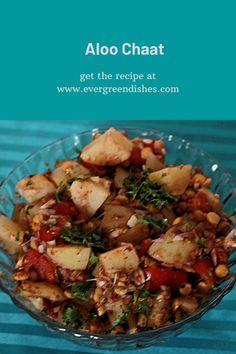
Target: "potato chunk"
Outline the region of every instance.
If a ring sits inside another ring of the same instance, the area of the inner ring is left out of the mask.
[[[107,232],[111,232],[113,229],[124,227],[122,228],[127,228],[127,223],[133,213],[133,211],[127,207],[119,205],[114,205],[110,204],[105,207],[104,214],[101,224],[102,229]]]
[[[90,176],[91,175],[90,171],[81,164],[79,162],[71,160],[66,160],[61,162],[57,168],[53,171],[52,172],[50,176],[57,186],[61,184],[65,184],[66,183],[68,179],[70,179],[74,177],[82,178],[86,178]]]
[[[130,273],[136,270],[137,270],[139,263],[139,259],[137,254],[132,244],[127,243],[127,244],[111,250],[100,255],[99,259],[105,271],[108,272],[124,271],[128,273]]]
[[[85,270],[88,264],[91,254],[91,248],[82,246],[64,245],[60,245],[62,246],[48,247],[47,250],[47,254],[58,266],[72,270]]]
[[[108,180],[98,177],[91,177],[90,180],[80,181],[74,181],[70,187],[71,195],[73,201],[77,208],[84,214],[88,215],[89,217],[93,216],[96,212],[102,205],[110,194],[110,183]]]
[[[23,281],[21,285],[18,288],[21,294],[26,297],[33,297],[37,298],[39,297],[47,299],[53,302],[61,302],[65,300],[65,297],[63,292],[61,288],[56,285],[50,284],[46,282],[36,282],[30,281],[26,280],[28,281]]]
[[[117,238],[117,242],[126,242],[131,243],[135,245],[139,244],[143,239],[147,238],[149,233],[149,229],[148,226],[143,224],[137,223],[136,225],[129,229],[124,233],[118,236]]]
[[[16,184],[16,187],[20,195],[30,202],[30,203],[36,201],[49,194],[52,194],[56,192],[56,188],[52,182],[47,179],[44,175],[40,174],[36,174],[31,177],[30,176],[23,179]]]
[[[168,266],[173,266],[177,268],[181,268],[186,265],[187,266],[194,262],[197,255],[199,249],[196,242],[196,237],[193,232],[178,234],[180,235],[175,235],[168,231],[164,236],[154,241],[148,250],[148,254],[153,258],[163,263]]]
[[[81,159],[86,162],[94,165],[103,166],[107,165],[112,166],[117,165],[129,159],[133,148],[132,142],[120,132],[114,129],[115,128],[111,128],[103,134],[94,140],[84,148],[81,154]]]
[[[21,244],[23,240],[24,233],[20,226],[14,222],[3,215],[0,215],[0,242],[8,253],[13,254],[15,254],[19,252]]]
[[[166,190],[172,194],[177,196],[183,194],[187,187],[189,183],[191,178],[192,166],[190,165],[179,165],[181,166],[172,167],[168,167],[155,172],[150,173],[149,178],[150,180],[159,184],[163,186]]]

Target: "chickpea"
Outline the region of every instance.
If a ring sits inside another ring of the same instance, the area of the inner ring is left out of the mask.
[[[179,289],[180,294],[184,296],[185,296],[189,295],[192,291],[192,285],[189,283],[185,283],[181,285]]]
[[[223,278],[227,276],[229,272],[229,271],[228,267],[224,264],[219,264],[215,269],[214,274],[215,272],[215,275],[219,278]]]
[[[219,225],[218,223],[217,231],[219,231],[219,232],[224,230],[225,229],[229,227],[229,223],[227,221],[221,220],[223,221],[220,221]]]
[[[188,188],[185,192],[185,194],[186,194],[188,198],[190,198],[194,197],[195,193],[193,190],[189,189]]]
[[[152,154],[152,149],[149,147],[144,147],[141,151],[141,158],[145,160],[147,159],[148,155],[150,155],[151,152]]]
[[[206,217],[207,217],[207,219],[211,224],[216,226],[218,224],[220,220],[220,216],[214,212],[209,212]]]
[[[173,312],[176,312],[179,308],[181,304],[181,299],[180,298],[176,298],[172,303],[172,308]]]
[[[199,173],[198,173],[194,175],[193,178],[193,184],[197,184],[196,183],[200,185],[203,185],[206,180],[206,178],[203,174]]]
[[[212,179],[208,177],[203,184],[203,187],[208,188],[210,185],[212,181]]]
[[[198,303],[196,299],[197,298],[191,297],[186,296],[181,299],[181,303],[180,308],[181,308],[183,312],[187,313],[191,313],[195,311],[198,307]]]
[[[64,294],[66,297],[67,298],[74,298],[74,297],[71,291],[70,290],[66,290],[65,289]]]
[[[106,311],[106,307],[103,305],[102,305],[98,307],[97,310],[98,316],[102,316]]]
[[[175,313],[174,315],[175,317],[175,321],[179,321],[183,316],[182,312],[179,308]]]
[[[173,221],[172,225],[177,225],[181,223],[183,219],[182,217],[178,217]]]
[[[194,213],[194,217],[197,221],[201,221],[205,220],[206,216],[201,210],[195,210]]]
[[[202,281],[198,283],[197,288],[200,293],[204,295],[205,295],[211,292],[211,289],[207,283],[203,281]]]

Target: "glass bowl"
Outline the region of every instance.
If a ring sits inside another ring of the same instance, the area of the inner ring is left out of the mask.
[[[12,278],[14,266],[14,259],[9,256],[3,249],[0,249],[0,286],[11,298],[14,303],[25,310],[33,317],[43,323],[51,330],[61,334],[64,337],[77,343],[101,349],[118,350],[126,350],[147,347],[164,341],[181,333],[192,324],[220,302],[227,293],[232,290],[236,280],[236,275],[234,271],[235,260],[232,254],[229,264],[231,273],[219,286],[204,302],[197,311],[177,322],[158,329],[148,331],[134,334],[110,335],[112,334],[99,334],[88,332],[81,330],[75,330],[57,323],[45,317],[37,310],[33,308],[29,302],[14,291],[15,283]],[[167,148],[167,157],[166,162],[173,164],[191,164],[194,166],[201,166],[206,174],[212,178],[212,191],[220,195],[223,206],[223,210],[232,216],[233,227],[236,227],[236,183],[232,176],[216,161],[206,153],[185,140],[175,136],[162,133],[152,130],[148,130],[129,128],[124,128],[130,138],[139,137],[147,139],[163,139]],[[3,181],[0,187],[0,212],[11,218],[15,202],[21,202],[21,199],[17,199],[15,193],[15,186],[17,181],[30,174],[45,172],[47,168],[54,168],[56,160],[69,159],[76,157],[76,148],[81,149],[90,142],[93,135],[99,129],[95,129],[81,133],[75,134],[56,141],[29,156],[13,170],[9,174]],[[99,130],[104,131],[107,127]]]

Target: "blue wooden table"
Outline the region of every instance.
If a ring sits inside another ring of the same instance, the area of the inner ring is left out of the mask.
[[[109,126],[126,127],[130,126],[152,128],[181,136],[203,148],[220,161],[232,173],[236,177],[236,121],[120,121],[95,121],[0,121],[0,180],[19,162],[32,152],[44,145],[62,136],[96,127]],[[232,353],[236,353],[236,289],[234,289],[218,306],[207,314],[190,329],[180,336],[160,346],[135,351],[140,353],[189,354]],[[50,332],[42,325],[14,305],[4,293],[0,291],[0,354],[37,354],[90,353],[94,353],[98,351],[71,343]]]

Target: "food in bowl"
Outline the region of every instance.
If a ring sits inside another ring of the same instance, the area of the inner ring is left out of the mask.
[[[166,148],[162,140],[129,139],[126,134],[111,128],[103,134],[96,133],[92,142],[83,148],[76,159],[56,162],[56,168],[41,174],[31,175],[18,182],[16,186],[18,193],[28,202],[16,204],[12,220],[0,215],[0,239],[9,253],[17,257],[14,279],[18,282],[16,291],[31,301],[36,308],[50,318],[73,328],[100,333],[133,333],[161,327],[174,322],[196,311],[204,299],[216,289],[218,284],[228,276],[227,262],[235,243],[230,216],[222,212],[219,196],[210,191],[211,179],[204,174],[200,167],[188,165],[165,165]]]

